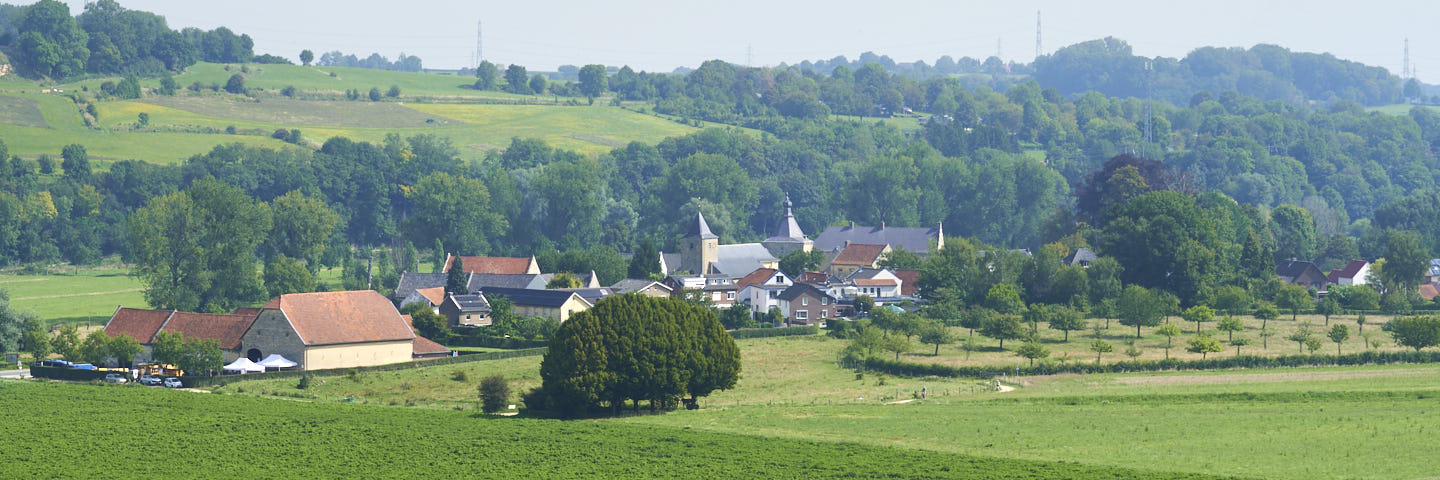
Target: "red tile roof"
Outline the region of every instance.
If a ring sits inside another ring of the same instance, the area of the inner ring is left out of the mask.
[[[241,338],[255,320],[256,316],[239,314],[213,314],[182,312],[175,312],[165,324],[161,331],[180,334],[186,339],[216,340],[223,349],[232,350],[239,349],[241,342]]]
[[[778,270],[770,268],[760,268],[739,279],[735,282],[737,290],[742,290],[747,286],[753,284],[762,284],[770,280]]]
[[[242,315],[256,316],[264,309],[259,307],[241,307],[236,309],[233,313],[235,314]]]
[[[415,291],[423,296],[433,305],[438,305],[444,302],[445,296],[445,291],[444,287],[435,287],[431,288],[419,289]]]
[[[118,308],[104,327],[107,335],[111,336],[128,335],[143,344],[148,344],[153,338],[173,312],[168,310],[150,310],[127,308]]]
[[[502,274],[516,274],[539,273],[529,271],[532,258],[506,257],[495,257],[461,256],[462,264],[465,273]],[[453,264],[455,256],[449,256],[442,272],[447,272]]]
[[[449,354],[451,351],[447,348],[427,338],[415,335],[412,346],[413,355],[428,355]]]
[[[1440,295],[1440,290],[1437,290],[1436,286],[1431,284],[1421,284],[1418,289],[1419,295],[1427,301],[1432,300],[1438,295]]]
[[[875,264],[888,246],[886,245],[864,244],[850,244],[840,251],[831,263],[833,265],[853,265],[870,266]]]
[[[901,294],[905,296],[910,296],[915,294],[918,289],[918,281],[920,277],[920,270],[906,270],[894,270],[893,273],[902,281],[901,286]]]
[[[265,308],[278,309],[284,313],[306,345],[320,345],[399,340],[413,340],[414,334],[390,301],[372,290],[327,292],[282,295],[267,303]]]

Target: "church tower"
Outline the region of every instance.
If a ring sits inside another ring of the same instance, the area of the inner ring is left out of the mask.
[[[813,241],[806,237],[793,216],[793,205],[787,193],[784,204],[785,214],[779,223],[773,235],[761,243],[774,257],[778,258],[797,250],[809,252],[813,249]]]
[[[701,275],[709,273],[710,266],[718,260],[718,237],[712,233],[701,213],[697,212],[695,221],[691,223],[687,232],[680,242],[682,260],[679,269],[688,271],[692,274]]]

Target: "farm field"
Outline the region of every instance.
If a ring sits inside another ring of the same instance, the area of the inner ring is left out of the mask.
[[[73,323],[103,325],[120,305],[142,308],[147,306],[142,294],[139,280],[130,276],[128,269],[113,267],[99,267],[75,270],[65,274],[22,275],[14,274],[0,274],[0,288],[8,292],[11,306],[18,309],[32,311],[48,324]]]
[[[10,437],[30,439],[7,448],[8,461],[0,464],[0,475],[7,478],[96,477],[192,478],[199,471],[230,477],[359,477],[513,478],[518,471],[537,478],[822,478],[840,477],[1074,479],[1208,478],[1212,476],[1062,463],[989,458],[840,442],[798,441],[615,422],[565,421],[486,416],[464,412],[302,402],[197,393],[125,385],[115,386],[0,380],[0,423]],[[153,448],[184,453],[184,466],[139,455],[107,455],[105,461],[94,461],[94,450],[75,445],[115,446],[134,445],[138,438]]]
[[[273,94],[290,85],[302,92],[311,92],[342,96],[347,89],[357,89],[364,93],[374,86],[384,92],[392,84],[401,88],[403,97],[450,97],[454,99],[490,99],[502,101],[529,101],[538,97],[512,94],[496,91],[479,91],[461,87],[474,84],[475,78],[444,74],[414,73],[344,67],[331,67],[288,65],[244,64],[248,72],[241,72],[242,64],[222,64],[201,62],[187,68],[185,72],[173,77],[179,87],[183,88],[197,82],[207,87],[213,84],[224,86],[230,76],[239,73],[246,77],[246,87],[262,89]],[[58,85],[67,92],[82,89],[97,90],[104,81],[118,81],[120,77],[90,79]],[[39,91],[42,87],[34,84],[0,85],[8,90]],[[143,78],[139,80],[144,88],[159,88],[159,78]]]

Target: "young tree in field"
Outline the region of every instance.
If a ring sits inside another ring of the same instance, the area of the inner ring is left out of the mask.
[[[1329,339],[1337,345],[1337,355],[1341,354],[1342,343],[1349,338],[1350,334],[1347,325],[1337,324],[1332,327],[1328,333]]]
[[[1257,306],[1253,315],[1254,317],[1262,320],[1262,330],[1268,327],[1268,321],[1278,318],[1279,313],[1275,305],[1268,302],[1259,302],[1261,303]]]
[[[1031,335],[1038,335],[1038,323],[1043,322],[1048,322],[1052,309],[1049,305],[1037,303],[1031,305],[1025,309],[1022,318],[1031,325]]]
[[[1309,293],[1305,288],[1297,285],[1287,283],[1282,285],[1275,298],[1276,304],[1279,308],[1289,309],[1292,313],[1292,322],[1298,318],[1298,310],[1303,307],[1309,306],[1313,304],[1312,299]]]
[[[1122,325],[1136,327],[1136,339],[1141,338],[1140,327],[1152,327],[1159,325],[1166,308],[1161,299],[1151,291],[1137,285],[1129,285],[1123,291],[1117,304],[1119,320]]]
[[[914,346],[910,340],[897,335],[886,338],[882,341],[882,346],[885,351],[894,353],[894,358],[898,361],[900,354],[909,352],[913,350]]]
[[[971,338],[977,329],[983,329],[985,324],[997,313],[982,307],[977,307],[965,311],[961,314],[959,327],[968,329]],[[857,302],[859,301],[859,297],[857,297]]]
[[[1157,334],[1167,337],[1167,342],[1164,348],[1165,354],[1165,358],[1168,359],[1168,352],[1171,347],[1172,349],[1173,341],[1173,337],[1181,335],[1180,329],[1176,326],[1172,324],[1166,324],[1161,326],[1156,331]]]
[[[477,388],[482,411],[486,413],[493,413],[498,412],[506,408],[509,402],[511,395],[511,390],[507,380],[502,375],[497,374],[485,377]]]
[[[1187,351],[1193,353],[1202,353],[1202,360],[1210,353],[1221,352],[1223,348],[1218,340],[1206,335],[1202,335],[1192,339],[1188,342]]]
[[[1267,328],[1262,327],[1258,333],[1258,334],[1262,339],[1262,348],[1268,350],[1268,339],[1276,334],[1275,332],[1270,330]]]
[[[1166,290],[1155,289],[1150,292],[1154,295],[1158,306],[1161,308],[1164,322],[1169,324],[1170,316],[1182,313],[1180,306],[1180,300],[1176,295]]]
[[[299,59],[302,61],[302,65],[307,67],[310,66],[314,58],[314,53],[308,49],[304,49],[299,53]]]
[[[1217,329],[1228,333],[1228,339],[1233,340],[1235,332],[1240,332],[1244,330],[1244,325],[1242,320],[1236,317],[1227,314],[1225,318],[1221,319],[1217,325]]]
[[[367,95],[370,101],[375,102],[379,102],[383,98],[380,90],[376,87],[372,87],[369,91]]]
[[[979,350],[981,347],[977,341],[971,336],[965,339],[961,344],[960,348],[965,352],[965,360],[969,360],[971,352]]]
[[[1363,326],[1367,323],[1367,319],[1365,313],[1361,312],[1356,316],[1357,332],[1363,334]]]
[[[1339,302],[1332,297],[1327,295],[1326,297],[1316,302],[1314,307],[1317,314],[1323,315],[1325,321],[1325,325],[1329,326],[1330,317],[1335,314],[1339,314],[1341,310],[1340,307]]]
[[[980,333],[987,337],[999,340],[999,346],[1003,351],[1003,341],[1010,339],[1018,339],[1026,337],[1027,331],[1019,315],[1009,314],[993,315],[981,328]]]
[[[1095,304],[1091,311],[1091,315],[1096,318],[1100,318],[1105,320],[1104,328],[1108,330],[1110,327],[1110,320],[1116,316],[1118,308],[1116,299],[1111,298],[1107,298]]]
[[[1398,317],[1390,320],[1382,329],[1390,333],[1397,345],[1412,348],[1418,351],[1424,348],[1440,344],[1440,316],[1426,315],[1424,316]]]
[[[1103,353],[1109,353],[1113,351],[1113,346],[1109,343],[1103,340],[1095,339],[1089,346],[1089,350],[1097,354],[1096,365],[1100,364]]]
[[[469,294],[467,276],[464,269],[462,258],[458,255],[453,257],[453,261],[447,273],[447,279],[445,291],[451,294]]]
[[[1323,342],[1319,338],[1311,337],[1306,339],[1304,343],[1304,347],[1309,350],[1312,355],[1323,346]]]
[[[1016,350],[1016,355],[1028,359],[1032,368],[1034,365],[1034,361],[1039,358],[1045,358],[1050,355],[1050,351],[1038,342],[1032,341],[1028,341]]]
[[[1213,310],[1206,306],[1202,305],[1196,305],[1182,312],[1182,316],[1185,320],[1196,324],[1196,333],[1198,336],[1201,332],[1201,323],[1210,321],[1214,315]]]
[[[1068,335],[1071,330],[1081,330],[1085,329],[1087,323],[1079,312],[1074,309],[1064,306],[1052,308],[1049,317],[1049,328],[1064,331],[1064,341],[1068,343]]]
[[[62,326],[53,339],[52,344],[54,352],[59,355],[64,359],[74,361],[79,359],[79,349],[82,342],[77,329],[73,324],[67,324]]]
[[[1018,291],[1013,284],[1005,283],[997,283],[990,288],[985,297],[985,306],[1001,314],[1021,314],[1025,309],[1025,305],[1021,299]]]
[[[1304,346],[1307,341],[1312,338],[1312,334],[1309,329],[1309,325],[1302,325],[1290,334],[1287,338],[1288,340],[1297,342],[1297,350],[1303,353]]]
[[[1143,355],[1143,351],[1138,346],[1134,339],[1128,339],[1126,342],[1126,348],[1124,352],[1126,356],[1130,357],[1131,361],[1136,361],[1139,357]]]
[[[929,321],[922,326],[919,334],[921,343],[935,346],[934,352],[931,356],[938,356],[938,349],[943,345],[954,343],[955,339],[946,326],[940,322],[934,321]]]
[[[1243,337],[1240,338],[1233,338],[1229,340],[1230,345],[1235,347],[1236,351],[1236,356],[1240,356],[1242,346],[1249,345],[1249,340]]]

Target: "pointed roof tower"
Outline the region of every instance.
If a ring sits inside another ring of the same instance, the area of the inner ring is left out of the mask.
[[[773,240],[788,239],[803,240],[806,236],[795,219],[793,213],[793,205],[787,193],[784,204],[785,208],[785,215],[779,223],[774,234],[771,238]]]
[[[715,239],[719,237],[712,233],[708,225],[703,216],[703,214],[697,211],[696,220],[689,225],[685,238]]]

